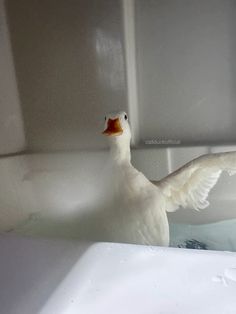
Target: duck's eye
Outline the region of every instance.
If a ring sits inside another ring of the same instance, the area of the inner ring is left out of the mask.
[[[128,118],[126,114],[125,113],[124,119],[127,120]]]

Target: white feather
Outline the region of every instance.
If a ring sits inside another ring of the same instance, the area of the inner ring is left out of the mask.
[[[153,183],[159,188],[166,198],[167,202],[166,211],[171,212],[176,211],[181,206],[185,208],[193,208],[197,210],[206,208],[209,204],[207,198],[210,191],[216,184],[223,170],[226,171],[231,175],[236,174],[236,152],[228,152],[226,153],[211,154],[200,156],[202,157],[197,158],[161,180]]]

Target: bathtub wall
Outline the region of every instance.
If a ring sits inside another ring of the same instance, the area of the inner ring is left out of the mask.
[[[1,158],[0,163],[0,232],[23,226],[23,231],[33,234],[39,230],[28,230],[24,226],[24,221],[30,221],[32,227],[34,220],[41,215],[65,221],[87,208],[96,204],[96,198],[98,190],[102,183],[100,179],[107,162],[108,155],[107,151],[92,151],[94,152],[41,153]],[[132,163],[151,180],[158,180],[190,160],[204,153],[213,152],[236,150],[236,146],[228,147],[204,147],[149,149],[136,149],[132,151]],[[236,218],[236,195],[235,191],[236,181],[236,176],[230,177],[224,174],[209,195],[210,206],[200,212],[190,209],[181,209],[174,213],[169,213],[169,220],[173,223],[201,224]],[[51,230],[52,235],[55,230]]]
[[[28,150],[36,152],[80,149],[82,150],[103,148],[107,146],[104,138],[99,135],[103,125],[103,117],[106,112],[123,109],[129,113],[135,146],[145,145],[146,140],[161,140],[187,145],[214,145],[235,143],[236,124],[234,122],[236,96],[235,92],[236,72],[234,59],[236,47],[234,37],[236,6],[233,0],[196,0],[192,1],[152,0],[148,1],[140,0],[88,0],[51,0],[47,1],[25,0],[5,0],[6,10],[21,106],[23,113]],[[2,82],[4,90],[14,90],[7,97],[14,97],[14,104],[19,100],[13,85],[15,79],[8,59],[6,70],[11,77],[11,83]],[[10,121],[17,117],[11,117]]]
[[[235,91],[236,81],[235,53],[236,45],[235,35],[236,19],[236,2],[231,0],[183,0],[179,1],[167,0],[136,0],[136,26],[137,70],[138,87],[140,140],[160,138],[178,140],[183,144],[218,144],[235,142],[236,126],[235,122],[236,110],[236,95]]]
[[[3,0],[0,0],[0,155],[5,154],[9,154],[18,152],[24,150],[25,146],[25,138],[22,115],[21,111],[20,102],[17,85],[15,74],[14,64],[13,63],[12,52],[7,25],[5,10]]]
[[[6,0],[6,6],[14,57],[17,78],[24,117],[28,148],[31,151],[46,151],[88,149],[95,149],[107,146],[105,140],[99,135],[103,127],[105,113],[119,109],[127,110],[124,47],[123,35],[122,2],[115,0],[88,0],[51,0],[47,1],[25,0]]]

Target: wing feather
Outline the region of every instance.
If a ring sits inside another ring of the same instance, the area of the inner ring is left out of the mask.
[[[188,163],[171,174],[159,181],[153,182],[161,191],[164,194],[166,202],[166,211],[171,212],[176,211],[181,206],[185,208],[193,208],[197,210],[206,208],[209,204],[207,198],[210,191],[216,184],[223,170],[226,171],[231,175],[236,174],[236,152],[228,152],[226,153],[208,154],[199,157]]]

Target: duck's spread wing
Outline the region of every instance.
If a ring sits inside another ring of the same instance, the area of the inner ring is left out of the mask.
[[[161,191],[164,195],[166,200],[166,211],[172,212],[177,210],[181,206],[191,208],[198,210],[205,208],[209,205],[207,198],[210,191],[214,186],[218,180],[223,170],[226,171],[231,175],[236,174],[236,152],[228,152],[224,153],[210,154],[201,156],[188,163],[182,167],[161,180],[153,182]]]

